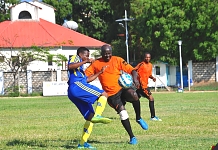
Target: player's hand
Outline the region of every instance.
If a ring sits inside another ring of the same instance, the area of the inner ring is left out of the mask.
[[[140,84],[138,80],[135,80],[134,83],[136,88],[139,89],[140,88]]]
[[[108,66],[107,64],[107,66],[103,66],[101,70],[101,73],[103,73]]]
[[[92,58],[88,58],[87,62],[90,63],[92,63],[96,60]]]
[[[153,81],[154,82],[156,82],[156,78],[154,76]]]
[[[88,58],[88,57],[83,61],[86,61],[86,63],[91,63],[95,61],[96,60],[92,58]]]

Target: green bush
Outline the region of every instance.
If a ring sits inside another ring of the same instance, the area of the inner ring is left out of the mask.
[[[19,96],[19,92],[10,92],[12,93],[8,93],[7,96],[10,97],[18,97]]]
[[[23,93],[19,95],[23,97],[36,96],[42,96],[43,95],[42,92],[34,92],[30,94],[24,93]]]
[[[41,92],[34,92],[30,94],[26,93],[20,93],[19,90],[18,86],[13,86],[15,87],[11,86],[13,87],[9,87],[5,89],[5,95],[1,95],[1,97],[20,97],[18,96],[24,97],[37,96],[41,96],[44,94]],[[21,91],[23,87],[24,86],[20,86]]]

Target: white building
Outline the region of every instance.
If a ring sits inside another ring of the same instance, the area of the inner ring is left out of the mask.
[[[4,57],[11,57],[16,56],[16,52],[23,48],[30,49],[33,45],[46,48],[50,48],[50,53],[55,54],[59,53],[64,55],[68,58],[76,53],[76,48],[83,46],[89,48],[91,54],[101,47],[105,43],[77,32],[56,24],[55,23],[55,8],[49,5],[42,2],[36,1],[31,2],[22,2],[18,4],[11,7],[11,21],[5,21],[0,23],[0,30],[1,28],[0,37],[0,59],[1,63],[0,66],[0,70],[7,71],[11,69],[4,64]],[[28,70],[37,71],[45,71],[50,70],[65,69],[65,62],[61,68],[57,68],[57,65],[53,63],[52,65],[44,62],[34,61],[27,67]]]

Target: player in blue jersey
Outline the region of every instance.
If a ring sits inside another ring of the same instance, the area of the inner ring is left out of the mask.
[[[107,101],[107,93],[95,86],[88,83],[90,82],[97,78],[100,74],[104,72],[106,66],[102,67],[102,69],[97,73],[89,77],[86,76],[83,69],[83,65],[86,63],[90,63],[92,59],[89,59],[89,51],[86,47],[81,47],[77,49],[77,55],[74,55],[69,59],[68,64],[68,73],[69,77],[68,86],[69,84],[68,91],[68,98],[74,103],[81,113],[86,121],[84,125],[82,136],[82,137],[78,145],[78,148],[84,148],[95,149],[91,145],[87,143],[87,141],[92,131],[93,125],[93,123],[109,123],[112,121],[108,118],[106,118],[101,116],[103,111],[104,111]],[[92,104],[94,104],[97,100],[97,105],[95,111],[94,110]]]

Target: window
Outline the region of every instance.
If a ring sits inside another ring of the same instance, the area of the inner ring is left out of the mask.
[[[170,66],[169,65],[165,66],[168,68],[166,68],[167,70],[167,75],[170,75]]]
[[[155,66],[156,74],[156,75],[160,75],[160,67],[159,66]]]
[[[53,55],[48,55],[48,65],[51,66],[53,65],[52,61],[53,57]]]
[[[32,19],[32,18],[31,14],[27,11],[24,11],[20,12],[20,13],[18,17],[20,19]]]

